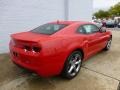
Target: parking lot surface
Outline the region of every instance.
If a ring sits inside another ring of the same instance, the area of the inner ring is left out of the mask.
[[[120,32],[117,30],[112,30],[113,36],[113,40],[111,50],[107,52],[103,51],[92,57],[87,61],[84,62],[81,70],[77,77],[71,80],[66,80],[57,76],[49,78],[42,78],[34,74],[32,74],[21,69],[16,66],[11,62],[8,54],[1,54],[0,57],[0,90],[120,90],[118,87],[119,86],[120,76]]]

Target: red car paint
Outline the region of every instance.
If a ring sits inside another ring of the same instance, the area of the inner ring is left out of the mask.
[[[85,34],[77,33],[77,29],[82,25],[89,24],[93,24],[88,22],[70,21],[58,21],[56,22],[50,22],[55,24],[57,23],[61,24],[65,24],[69,26],[67,26],[61,30],[51,35],[39,34],[38,34],[31,32],[25,32],[14,34],[11,35],[11,39],[12,38],[9,45],[10,51],[10,55],[13,62],[17,64],[38,74],[41,76],[46,77],[60,74],[64,66],[64,64],[67,58],[73,51],[77,49],[82,50],[82,51],[84,55],[83,60],[85,60],[89,58],[91,56],[95,54],[104,48],[107,42],[111,35],[111,32],[109,31],[103,32],[105,33],[99,32],[98,32],[90,34]],[[40,52],[34,52],[32,51],[32,47],[39,47]],[[23,47],[23,45],[29,46],[30,51],[25,51]]]

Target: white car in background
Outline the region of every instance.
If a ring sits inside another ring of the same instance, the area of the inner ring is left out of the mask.
[[[99,27],[102,27],[103,25],[101,20],[94,19],[93,21],[92,19],[92,23],[93,23]]]

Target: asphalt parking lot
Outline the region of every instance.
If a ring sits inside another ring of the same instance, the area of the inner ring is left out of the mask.
[[[119,87],[120,75],[120,33],[119,29],[113,29],[112,31],[113,35],[113,39],[112,46],[110,51],[106,52],[103,51],[99,53],[83,63],[81,71],[76,78],[75,78],[71,80],[66,80],[57,76],[49,78],[42,78],[34,74],[32,74],[21,69],[17,67],[11,62],[8,54],[1,54],[0,57],[0,90],[120,90],[118,87]]]

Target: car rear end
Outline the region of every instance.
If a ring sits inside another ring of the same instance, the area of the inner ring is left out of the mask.
[[[40,60],[40,51],[41,49],[40,44],[39,44],[36,42],[32,41],[18,40],[14,38],[12,38],[10,42],[9,49],[10,47],[10,55],[13,62],[18,65],[24,68],[31,70],[31,71],[36,72],[36,71],[41,65],[39,58]]]
[[[11,40],[9,45],[10,53],[11,58],[14,63],[21,67],[25,68],[38,74],[41,76],[46,77],[56,75],[60,73],[63,66],[63,64],[62,60],[64,60],[65,55],[56,49],[56,48],[60,48],[58,46],[58,44],[60,40],[57,41],[58,38],[54,37],[54,35],[53,34],[60,30],[66,26],[67,26],[66,24],[52,23],[48,24],[45,24],[39,27],[27,32],[24,32],[11,35]],[[58,52],[60,53],[57,53]]]

